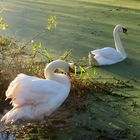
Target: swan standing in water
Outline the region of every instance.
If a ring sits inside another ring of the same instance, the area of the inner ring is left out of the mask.
[[[116,50],[115,48],[107,47],[101,49],[97,49],[90,52],[89,55],[89,64],[91,65],[98,66],[105,65],[109,65],[117,63],[122,61],[127,58],[127,56],[124,49],[120,39],[119,33],[122,32],[126,34],[127,34],[127,28],[124,26],[119,24],[115,26],[113,33]]]
[[[13,99],[11,101],[13,107],[7,114],[6,112],[5,116],[0,120],[5,122],[6,123],[14,122],[19,119],[32,120],[39,120],[44,118],[44,116],[48,116],[56,110],[65,100],[69,94],[71,85],[69,78],[64,74],[61,74],[55,73],[56,68],[57,69],[61,69],[66,73],[68,73],[71,66],[70,64],[62,60],[55,60],[47,65],[44,71],[44,74],[46,79],[42,79],[37,77],[25,75],[26,74],[19,74],[10,84],[6,92],[6,95],[7,99],[9,98]]]

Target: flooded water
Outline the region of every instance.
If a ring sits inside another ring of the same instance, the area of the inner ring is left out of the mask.
[[[0,33],[7,36],[11,37],[24,42],[24,41],[28,40],[33,36],[44,29],[47,25],[47,21],[48,17],[53,15],[57,16],[57,20],[58,24],[57,28],[36,39],[35,42],[42,42],[47,48],[57,50],[58,54],[67,50],[71,48],[75,48],[75,52],[78,52],[80,56],[81,55],[86,54],[87,57],[87,51],[85,52],[86,48],[83,42],[83,44],[82,44],[84,37],[83,31],[86,26],[86,25],[80,27],[80,21],[82,18],[80,14],[79,16],[78,10],[81,14],[84,12],[81,8],[77,10],[77,6],[78,2],[71,1],[69,2],[61,1],[57,0],[53,1],[49,0],[48,1],[44,0],[23,0],[21,1],[17,0],[13,0],[12,2],[9,0],[1,0],[0,3],[1,13],[0,13],[2,17],[4,17],[6,23],[9,24],[10,28],[6,31],[1,31]],[[77,48],[78,46],[82,47],[83,46],[82,50]],[[80,40],[81,42],[77,41]],[[79,31],[80,29],[81,33]]]
[[[25,42],[30,39],[36,34],[41,31],[47,26],[48,18],[53,15],[57,16],[57,20],[58,24],[56,28],[39,37],[34,40],[35,43],[40,41],[44,45],[49,49],[54,51],[53,55],[58,56],[67,50],[73,48],[72,57],[77,59],[85,57],[87,60],[87,66],[88,64],[88,55],[89,51],[96,49],[102,48],[107,46],[114,47],[114,42],[112,33],[113,29],[116,24],[121,23],[127,26],[129,35],[127,36],[121,34],[121,39],[127,54],[128,59],[123,62],[116,65],[112,65],[111,67],[102,67],[98,69],[98,73],[104,73],[105,76],[111,75],[123,78],[136,77],[140,77],[139,72],[139,63],[140,57],[139,44],[139,40],[140,24],[139,26],[140,8],[139,10],[140,5],[137,1],[131,2],[120,1],[120,3],[115,2],[111,0],[100,0],[102,1],[94,0],[96,1],[88,0],[25,0],[20,1],[16,0],[0,0],[0,16],[4,18],[6,23],[10,26],[8,30],[4,31],[0,31],[0,35],[8,36],[20,41],[21,42]],[[133,65],[131,69],[129,65]]]
[[[130,2],[124,1],[120,1],[120,3],[109,0],[94,1],[90,0],[26,0],[21,0],[23,1],[15,0],[0,0],[0,16],[4,18],[6,23],[11,27],[5,31],[0,31],[0,35],[8,36],[21,41],[19,42],[24,42],[32,38],[36,34],[41,31],[47,26],[48,18],[53,15],[57,16],[57,20],[58,24],[56,28],[50,31],[34,40],[35,43],[40,42],[48,48],[55,51],[54,55],[58,56],[67,50],[73,48],[72,56],[79,59],[83,57],[87,58],[89,51],[96,49],[102,48],[107,46],[114,47],[114,42],[112,33],[113,29],[116,24],[121,23],[127,26],[129,35],[127,37],[121,33],[121,38],[128,57],[128,59],[122,63],[108,67],[102,68],[97,70],[106,74],[107,73],[112,74],[116,76],[123,77],[139,77],[139,62],[140,58],[139,43],[140,22],[139,24],[140,10],[140,3],[136,1]],[[134,65],[132,66],[130,71],[130,65]]]
[[[0,16],[4,18],[6,23],[11,27],[6,31],[0,31],[0,35],[5,35],[13,38],[22,42],[29,40],[33,36],[44,29],[47,25],[47,21],[48,17],[53,15],[57,16],[57,20],[58,24],[57,28],[41,36],[34,41],[37,42],[42,42],[47,48],[55,50],[58,54],[67,50],[74,47],[73,56],[78,57],[87,57],[89,51],[94,49],[101,48],[106,46],[110,46],[114,47],[112,32],[115,25],[119,23],[122,23],[129,27],[129,29],[133,30],[133,36],[129,35],[129,42],[126,37],[123,36],[125,44],[127,47],[129,54],[129,46],[133,45],[133,43],[130,39],[136,38],[134,39],[138,40],[137,36],[138,32],[137,25],[139,25],[138,19],[139,19],[138,9],[137,3],[132,3],[122,2],[118,3],[102,1],[94,0],[96,1],[78,0],[33,0],[21,0],[23,1],[15,0],[0,0]],[[127,7],[130,7],[129,11],[128,11]],[[126,6],[123,9],[122,6]],[[138,45],[138,42],[134,43]]]

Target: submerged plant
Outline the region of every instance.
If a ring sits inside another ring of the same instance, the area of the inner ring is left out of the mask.
[[[58,18],[55,16],[50,16],[48,19],[48,24],[47,29],[50,30],[54,28],[56,28],[57,24],[56,19]]]
[[[59,58],[59,59],[64,60],[66,60],[71,54],[73,50],[74,49],[70,49],[70,50],[64,52]]]
[[[4,18],[0,17],[0,30],[5,30],[9,28],[9,25],[7,24],[5,24]]]
[[[24,45],[20,47],[20,51],[21,50],[27,47],[27,45],[28,45],[33,42],[34,42],[34,40],[43,34],[46,33],[54,28],[56,28],[57,24],[56,18],[57,20],[56,16],[50,16],[48,19],[47,27],[46,25],[43,30],[37,33],[32,37],[30,38],[32,39],[30,39],[26,42],[23,44]]]
[[[38,54],[46,58],[47,58],[48,62],[51,62],[53,59],[49,52],[47,48],[40,43],[38,44],[34,44],[32,47],[32,51],[34,55]]]

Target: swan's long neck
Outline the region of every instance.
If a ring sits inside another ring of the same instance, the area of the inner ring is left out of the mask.
[[[54,62],[47,65],[44,71],[45,78],[48,79],[53,80],[60,83],[65,84],[69,84],[70,82],[68,78],[65,74],[61,74],[55,73],[56,68],[57,69],[62,69],[63,71],[66,66],[66,62],[59,60],[58,61],[54,61]]]
[[[54,73],[56,69],[56,65],[55,65],[51,63],[52,64],[48,64],[45,69],[44,72],[45,78],[47,79],[51,77]]]
[[[117,52],[121,53],[125,58],[126,56],[126,54],[124,48],[122,44],[118,30],[115,28],[113,32],[114,39],[115,45]]]

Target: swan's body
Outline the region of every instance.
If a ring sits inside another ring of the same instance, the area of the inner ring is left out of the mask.
[[[25,75],[26,74],[19,74],[10,84],[6,92],[6,97],[12,99],[11,102],[13,106],[13,109],[8,112],[1,120],[1,121],[5,121],[5,123],[14,122],[19,119],[34,120],[44,119],[44,116],[48,116],[53,112],[64,102],[68,95],[70,90],[70,85],[71,87],[70,81],[66,75],[64,74],[60,74],[54,73],[55,70],[59,68],[63,70],[65,71],[63,72],[68,72],[69,68],[70,65],[64,61],[60,60],[56,60],[47,65],[44,72],[45,76],[46,79],[41,79],[37,77]]]
[[[116,50],[115,48],[107,47],[100,49],[94,50],[89,53],[89,64],[91,65],[98,66],[105,65],[109,65],[117,63],[122,61],[127,58],[127,56],[124,49],[120,39],[119,32],[122,32],[127,33],[127,31],[126,27],[125,27],[121,25],[116,25],[116,27],[114,29],[113,33]]]

